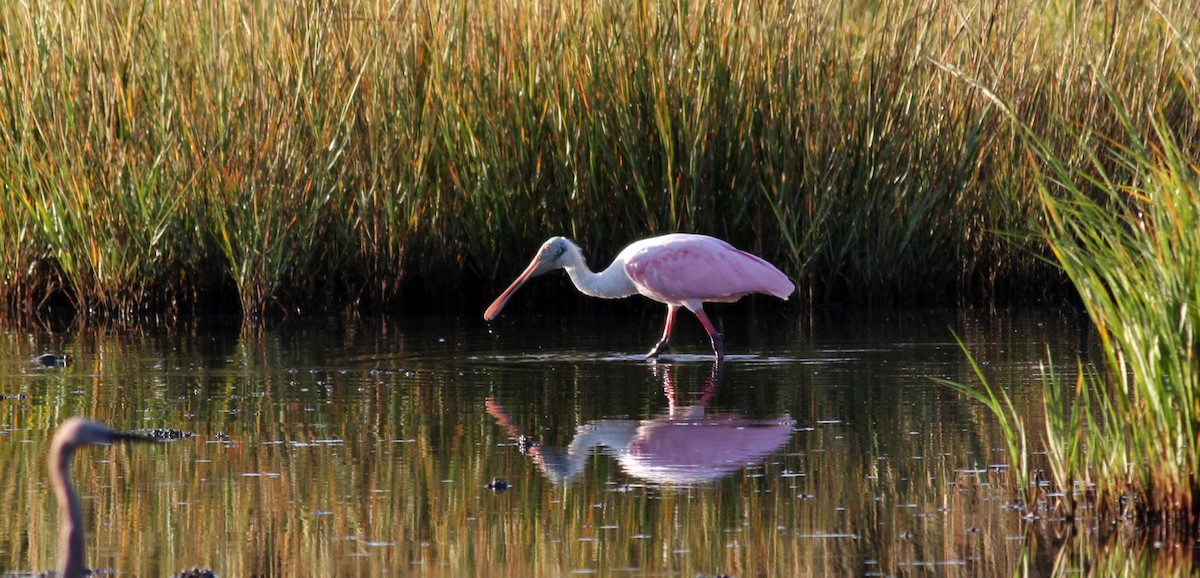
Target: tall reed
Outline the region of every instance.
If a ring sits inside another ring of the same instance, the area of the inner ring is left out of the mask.
[[[1149,134],[1131,131],[1126,142],[1104,144],[1087,174],[1072,170],[1048,156],[1056,189],[1065,189],[1064,195],[1051,194],[1051,185],[1041,189],[1047,213],[1047,235],[1055,256],[1078,290],[1101,338],[1108,371],[1088,384],[1098,398],[1112,401],[1102,408],[1102,432],[1095,433],[1094,442],[1115,438],[1120,442],[1100,446],[1108,457],[1102,473],[1120,477],[1105,479],[1099,490],[1114,502],[1130,489],[1137,493],[1139,511],[1148,516],[1165,517],[1194,529],[1200,521],[1200,507],[1195,494],[1200,488],[1200,360],[1197,349],[1200,338],[1200,237],[1200,156],[1159,118]],[[1104,195],[1094,199],[1096,188]]]
[[[1023,162],[1021,141],[989,101],[941,67],[954,67],[1013,97],[1012,108],[1036,126],[1055,119],[1114,135],[1122,122],[1090,75],[1094,62],[1131,109],[1153,108],[1189,138],[1196,122],[1181,103],[1196,62],[1182,46],[1195,46],[1199,17],[1188,2],[1080,6],[1066,0],[1018,5],[974,0],[679,2],[488,2],[469,0],[395,3],[372,0],[213,3],[194,0],[34,0],[0,4],[0,243],[0,301],[29,310],[50,295],[66,295],[86,318],[126,317],[235,293],[248,316],[357,301],[390,306],[407,297],[448,299],[507,281],[535,243],[554,232],[575,236],[599,261],[635,238],[681,229],[716,234],[782,264],[814,300],[948,301],[1015,288],[1037,293],[1051,271],[1035,257],[1042,245],[1007,243],[994,232],[1021,230],[1037,211],[1036,181]],[[1047,144],[1073,167],[1086,165],[1068,134],[1048,136]]]
[[[1200,338],[1200,221],[1200,153],[1187,125],[1170,125],[1161,111],[1135,112],[1124,97],[1113,91],[1107,78],[1097,71],[1095,83],[1107,93],[1125,132],[1118,140],[1087,127],[1062,126],[1061,131],[1074,137],[1078,154],[1088,162],[1075,165],[1050,146],[1042,131],[1029,125],[992,91],[984,89],[1015,120],[1039,170],[1038,193],[1043,212],[1041,231],[1056,261],[1077,290],[1100,337],[1103,364],[1095,371],[1080,370],[1074,387],[1062,382],[1051,369],[1045,372],[1048,463],[1068,510],[1074,510],[1077,490],[1105,516],[1130,513],[1169,532],[1200,534],[1200,449],[1200,360],[1197,349]],[[1193,91],[1185,109],[1191,117],[1200,116],[1200,102]],[[1003,421],[1022,420],[992,403],[991,408]],[[1191,77],[1180,77],[1180,85],[1196,86],[1195,68]]]

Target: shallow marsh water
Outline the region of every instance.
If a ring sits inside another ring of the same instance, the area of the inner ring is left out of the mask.
[[[21,331],[0,332],[0,505],[0,573],[52,568],[57,508],[45,480],[44,454],[54,426],[70,415],[84,415],[123,429],[174,428],[197,435],[161,444],[84,449],[76,456],[72,473],[87,512],[89,566],[129,576],[162,576],[198,564],[225,576],[670,576],[949,575],[1077,574],[1104,568],[1190,571],[1190,551],[1140,551],[1092,538],[1087,528],[1066,540],[1059,525],[1011,507],[999,429],[983,407],[930,381],[931,376],[968,381],[971,369],[950,332],[961,334],[997,382],[1007,384],[1025,415],[1039,419],[1038,368],[1049,349],[1061,370],[1092,349],[1085,319],[1056,312],[917,311],[874,315],[826,314],[804,319],[717,313],[730,356],[721,367],[713,366],[698,324],[681,321],[674,354],[652,363],[639,356],[658,337],[658,317],[506,316],[496,323],[433,317],[379,321],[335,319],[258,333],[207,331],[148,335],[85,331],[56,334]],[[75,362],[67,368],[37,368],[29,359],[46,351],[70,353]],[[484,487],[497,477],[512,486],[501,493]]]

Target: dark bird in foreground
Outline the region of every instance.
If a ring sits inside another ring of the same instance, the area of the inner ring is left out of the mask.
[[[119,442],[155,442],[156,438],[131,433],[115,431],[100,423],[77,417],[70,417],[61,424],[52,439],[49,453],[48,462],[52,487],[59,506],[59,532],[57,578],[81,578],[89,574],[85,564],[85,533],[81,504],[69,478],[70,461],[76,450],[85,445],[94,444],[109,444]],[[215,574],[209,569],[194,567],[173,575],[180,578],[215,578]]]
[[[59,506],[59,532],[57,574],[58,578],[82,578],[87,572],[85,565],[85,533],[82,510],[78,496],[70,483],[69,474],[70,461],[77,449],[87,444],[109,444],[117,442],[151,442],[152,438],[113,430],[102,424],[77,417],[70,417],[60,425],[51,442],[48,461],[51,484]]]

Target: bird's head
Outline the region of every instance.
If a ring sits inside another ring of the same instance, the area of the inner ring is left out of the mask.
[[[537,269],[531,273],[530,278],[558,269],[562,269],[575,264],[577,260],[582,258],[582,250],[574,243],[565,237],[557,236],[549,239],[540,247],[530,266],[537,264]]]
[[[135,434],[117,431],[109,428],[103,424],[78,417],[71,417],[64,421],[57,430],[52,441],[52,445],[67,450],[73,450],[81,446],[89,444],[108,444],[116,442],[142,442],[157,441],[152,438]]]
[[[528,266],[508,288],[489,306],[484,315],[484,320],[491,320],[496,317],[514,292],[529,279],[554,270],[568,268],[583,262],[582,252],[579,247],[567,238],[561,236],[557,236],[549,239],[543,243]]]

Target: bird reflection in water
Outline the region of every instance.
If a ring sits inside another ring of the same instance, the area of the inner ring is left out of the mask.
[[[665,413],[645,420],[612,419],[594,420],[577,427],[573,440],[566,448],[524,443],[520,445],[548,479],[561,484],[571,481],[583,471],[593,448],[602,447],[605,453],[614,456],[626,473],[647,482],[668,485],[694,485],[715,481],[762,460],[777,451],[789,441],[796,422],[786,414],[773,419],[752,419],[730,411],[707,413],[707,408],[720,384],[724,364],[715,361],[704,383],[700,398],[693,405],[679,405],[673,363],[651,363],[651,369],[662,380],[669,407]],[[520,426],[514,423],[501,404],[490,396],[486,401],[486,409],[515,440],[528,440]]]

